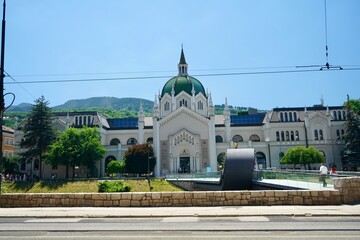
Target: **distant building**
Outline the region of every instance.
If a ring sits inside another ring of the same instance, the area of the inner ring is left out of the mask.
[[[227,148],[254,148],[260,168],[281,168],[279,161],[288,148],[299,146],[313,146],[323,153],[327,164],[334,163],[340,169],[342,165],[340,154],[344,146],[343,137],[346,118],[346,109],[342,106],[335,106],[327,107],[319,105],[313,107],[275,108],[270,111],[261,113],[255,109],[249,108],[247,114],[231,115],[226,98],[223,114],[215,116],[211,93],[207,92],[200,81],[188,74],[188,66],[182,49],[178,69],[178,75],[168,80],[163,87],[160,95],[155,97],[152,117],[144,117],[141,101],[137,118],[108,119],[97,112],[85,112],[55,113],[54,127],[59,130],[64,130],[69,127],[95,126],[100,128],[101,142],[107,149],[106,157],[98,163],[99,176],[105,176],[106,165],[112,160],[119,160],[124,156],[124,152],[132,145],[145,143],[152,144],[157,161],[155,168],[155,175],[160,176],[173,173],[193,173],[219,170],[219,162],[224,156]],[[65,166],[44,166],[44,179],[53,177],[64,178],[65,174]],[[87,169],[80,167],[76,169],[76,177],[87,177]],[[33,173],[37,174],[38,166],[34,163],[30,166],[25,166],[25,172],[32,168]],[[17,130],[17,142],[21,141],[23,135],[21,131],[24,126],[20,125]]]
[[[2,131],[3,137],[2,148],[3,156],[6,157],[10,158],[13,157],[14,153],[14,146],[15,140],[14,129],[4,126],[2,126]]]

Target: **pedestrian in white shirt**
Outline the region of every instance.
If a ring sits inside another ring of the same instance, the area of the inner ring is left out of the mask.
[[[326,179],[328,172],[328,170],[326,166],[325,167],[325,163],[322,163],[322,164],[319,170],[320,172],[320,181],[324,182],[323,183],[323,187],[326,187],[327,186]]]

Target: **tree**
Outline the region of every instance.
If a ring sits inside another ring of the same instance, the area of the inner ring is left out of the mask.
[[[360,99],[350,99],[343,104],[345,105],[343,106],[348,107],[348,105],[349,103],[349,107],[351,111],[359,116],[360,116]]]
[[[352,169],[356,170],[360,165],[360,117],[353,109],[351,100],[348,99],[347,106],[347,117],[345,125],[345,135],[344,133],[345,144],[343,154],[343,166],[348,169]]]
[[[73,177],[74,173],[75,166],[86,166],[90,171],[92,176],[96,176],[96,162],[102,159],[105,153],[106,153],[106,149],[101,145],[100,141],[100,137],[98,133],[99,130],[96,128],[91,128],[85,127],[81,129],[69,128],[64,131],[58,133],[58,138],[50,147],[48,152],[46,152],[46,162],[49,164],[54,164],[63,165],[67,167],[66,174],[66,178],[68,178],[68,169],[71,165],[73,169]]]
[[[302,164],[306,170],[306,166],[308,166],[308,169],[311,169],[310,164],[319,163],[325,162],[322,153],[313,147],[306,148],[305,146],[296,146],[298,147],[288,149],[285,154],[280,161],[281,164],[291,164],[295,165],[293,167],[295,168],[297,164]]]
[[[43,96],[36,100],[26,121],[27,121],[24,127],[24,138],[19,145],[26,150],[19,155],[27,161],[39,160],[39,177],[42,178],[42,165],[44,154],[47,150],[49,146],[55,139],[55,134],[52,127],[52,115],[51,110],[49,107],[49,102],[45,100],[44,96]]]
[[[124,173],[125,171],[125,161],[123,160],[120,162],[116,160],[111,161],[107,166],[106,171],[111,176],[113,176],[113,174],[120,173]]]
[[[14,156],[10,158],[6,157],[3,157],[3,173],[6,174],[15,174],[19,173],[19,169],[18,162],[20,161],[20,157],[16,155],[14,155]]]
[[[139,144],[131,146],[125,153],[124,156],[125,160],[126,170],[129,173],[142,174],[149,173],[153,172],[153,169],[156,163],[156,160],[153,155],[153,149],[151,145],[147,144]]]

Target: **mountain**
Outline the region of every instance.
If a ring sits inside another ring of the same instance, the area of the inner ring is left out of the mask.
[[[117,110],[123,110],[125,109],[131,111],[139,111],[140,101],[141,99],[144,111],[152,111],[153,106],[154,102],[149,100],[137,98],[127,98],[105,97],[91,97],[93,98],[70,100],[65,103],[61,105],[56,106],[52,108],[55,111],[62,109],[75,109],[98,108],[111,108]]]
[[[12,112],[30,112],[31,108],[32,108],[32,104],[26,103],[22,103],[20,104],[15,106],[11,106],[7,111]]]

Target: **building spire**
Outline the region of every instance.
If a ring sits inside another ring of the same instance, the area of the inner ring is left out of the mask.
[[[184,76],[188,75],[187,71],[188,65],[186,62],[184,53],[183,48],[182,46],[181,52],[180,61],[178,65],[178,69],[179,75]]]
[[[183,45],[182,43],[181,52],[180,60],[179,64],[187,64],[185,58],[183,50]]]

